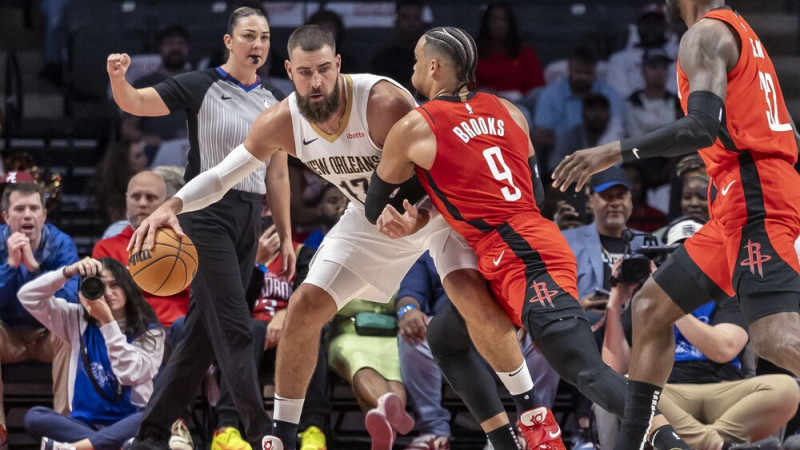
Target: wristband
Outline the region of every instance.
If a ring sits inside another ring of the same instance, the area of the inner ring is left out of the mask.
[[[397,314],[398,320],[400,320],[404,314],[410,310],[418,309],[417,305],[412,304],[408,304],[399,310]]]

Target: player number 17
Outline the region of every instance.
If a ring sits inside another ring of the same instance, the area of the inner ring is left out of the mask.
[[[510,187],[506,186],[501,188],[501,192],[507,201],[515,201],[520,199],[522,195],[521,190],[514,185],[511,171],[505,162],[499,147],[495,146],[483,150],[483,155],[486,160],[494,178],[499,181],[506,181]]]

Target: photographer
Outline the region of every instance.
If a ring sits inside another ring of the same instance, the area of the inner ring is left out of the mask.
[[[153,389],[152,381],[158,370],[163,355],[164,333],[153,310],[145,300],[126,268],[116,260],[109,258],[99,260],[87,258],[45,274],[22,286],[18,295],[23,306],[51,332],[70,345],[69,378],[72,382],[68,389],[72,412],[68,418],[46,407],[34,407],[26,414],[25,425],[29,435],[42,440],[41,449],[65,450],[112,449],[120,448],[124,441],[134,436],[141,420],[140,410],[148,401]],[[80,305],[72,304],[54,294],[74,275],[81,275]]]
[[[726,449],[735,443],[737,449],[771,447],[772,440],[750,445],[741,442],[751,443],[768,436],[780,429],[794,415],[800,400],[800,391],[793,378],[783,375],[774,375],[745,378],[740,357],[748,340],[745,321],[736,299],[731,298],[718,302],[711,302],[698,308],[675,323],[674,332],[676,345],[675,364],[658,406],[680,436],[693,448],[704,450]],[[606,312],[607,316],[602,356],[604,361],[621,374],[627,373],[630,354],[631,330],[630,308],[623,308],[641,283],[618,282],[612,289]],[[684,217],[675,221],[667,228],[664,239],[668,249],[673,249],[703,226],[698,219]],[[614,448],[619,421],[595,407],[601,446]],[[615,277],[619,278],[620,263],[613,268]],[[650,267],[655,271],[656,263]]]
[[[623,233],[627,228],[627,222],[631,215],[632,209],[631,184],[625,171],[618,167],[612,167],[593,176],[589,184],[591,191],[588,201],[588,205],[594,215],[594,222],[580,227],[562,231],[577,260],[578,296],[585,307],[599,303],[604,303],[607,297],[603,292],[610,289],[611,270],[615,262],[626,254],[639,248],[645,243],[643,237],[634,232],[633,239],[629,241],[623,238]]]

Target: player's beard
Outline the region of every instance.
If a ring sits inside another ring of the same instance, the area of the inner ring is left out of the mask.
[[[321,101],[315,102],[309,101],[311,94],[321,94],[322,90],[313,90],[306,96],[297,95],[297,104],[302,116],[312,123],[323,123],[330,119],[336,111],[339,105],[340,93],[338,83],[328,95],[327,93]]]
[[[669,24],[673,27],[679,27],[685,25],[680,8],[680,4],[679,0],[666,0],[666,10],[667,20]]]

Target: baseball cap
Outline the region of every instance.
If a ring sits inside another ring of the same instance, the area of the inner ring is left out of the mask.
[[[35,183],[36,181],[32,175],[27,172],[21,171],[9,171],[4,175],[0,176],[0,183],[10,184],[23,183]]]
[[[648,3],[644,5],[639,9],[638,17],[641,18],[648,15],[658,15],[664,17],[666,17],[665,9],[663,4],[657,3]]]
[[[644,51],[642,62],[646,65],[654,62],[663,61],[669,63],[673,61],[672,57],[662,48],[658,47],[656,48],[651,48]]]
[[[663,236],[663,240],[666,245],[671,245],[683,242],[701,229],[704,224],[700,220],[689,217],[681,217],[672,222],[665,231]]]
[[[614,186],[620,185],[629,190],[632,190],[631,183],[624,169],[617,166],[613,166],[592,176],[589,185],[593,193],[600,193]]]

